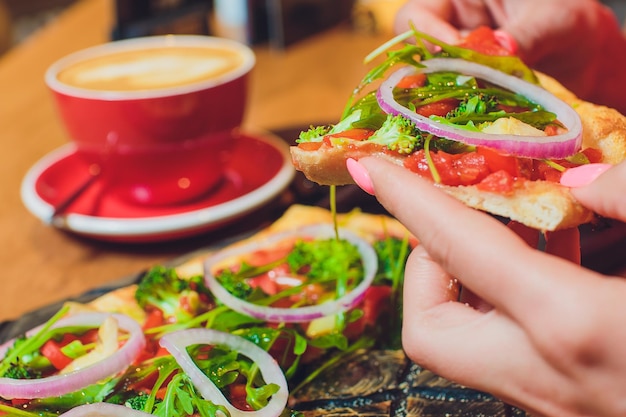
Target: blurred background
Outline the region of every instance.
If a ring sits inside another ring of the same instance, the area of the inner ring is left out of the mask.
[[[115,39],[162,33],[206,33],[234,38],[250,44],[268,43],[279,48],[342,21],[348,20],[358,26],[368,30],[380,29],[384,26],[390,27],[393,14],[404,0],[110,0],[115,9],[118,23],[112,30],[111,38]],[[0,0],[0,53],[5,52],[18,43],[26,41],[30,35],[52,20],[67,7],[81,0]]]
[[[395,11],[405,0],[110,0],[116,11],[118,25],[112,29],[111,38],[115,39],[162,33],[207,33],[234,38],[250,44],[268,43],[272,47],[282,48],[328,26],[347,21],[359,30],[372,31],[390,31]],[[5,52],[18,43],[26,41],[28,36],[53,19],[67,7],[80,0],[0,0],[0,53]],[[621,23],[626,20],[626,0],[602,0],[614,10]]]

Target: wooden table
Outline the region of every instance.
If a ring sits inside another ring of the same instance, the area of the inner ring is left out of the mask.
[[[208,235],[177,242],[153,245],[122,245],[92,241],[62,232],[44,224],[28,212],[21,201],[19,190],[23,176],[32,165],[49,152],[68,142],[68,137],[56,113],[51,97],[43,80],[44,71],[52,62],[66,54],[108,40],[113,26],[113,2],[109,0],[82,0],[49,25],[0,58],[0,187],[0,251],[1,284],[0,321],[15,318],[28,311],[109,283],[212,242],[214,236]],[[258,63],[253,74],[251,96],[245,124],[251,128],[274,129],[289,126],[305,126],[316,121],[332,121],[340,114],[348,94],[364,73],[361,59],[384,39],[353,32],[348,27],[339,27],[290,46],[286,51],[278,51],[262,45],[256,48]]]
[[[111,0],[82,0],[49,25],[0,58],[0,232],[0,266],[1,270],[0,321],[14,318],[55,301],[78,295],[87,290],[114,283],[122,277],[130,276],[158,263],[167,261],[215,242],[216,234],[210,234],[185,240],[151,245],[123,245],[89,240],[65,233],[44,224],[28,212],[22,203],[19,191],[21,181],[28,169],[44,155],[68,142],[68,137],[56,113],[51,97],[43,80],[44,71],[55,60],[71,52],[108,40],[113,26],[113,5]],[[353,32],[347,27],[337,27],[293,45],[284,51],[273,50],[266,46],[256,47],[258,63],[253,74],[250,100],[245,128],[273,130],[335,120],[341,112],[351,90],[364,74],[363,57],[387,39],[388,35],[370,35]],[[227,229],[220,234],[229,234]]]

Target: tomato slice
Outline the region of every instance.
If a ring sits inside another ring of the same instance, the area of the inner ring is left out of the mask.
[[[486,55],[490,55],[509,56],[513,54],[512,51],[513,48],[510,44],[509,47],[505,46],[501,40],[492,29],[486,26],[480,26],[468,34],[461,42],[459,46],[467,48]]]
[[[422,87],[425,85],[427,78],[426,74],[422,73],[418,73],[404,77],[400,81],[396,86],[398,88],[417,88]]]
[[[593,148],[587,148],[581,151],[583,152],[581,153],[585,154],[588,159],[590,163],[597,163],[602,162],[603,155],[601,150]]]
[[[229,400],[232,405],[236,408],[243,411],[253,411],[253,408],[248,404],[247,400],[247,396],[245,384],[236,384],[234,383],[228,386],[229,394]]]
[[[143,325],[143,329],[149,329],[163,325],[165,321],[162,310],[158,308],[152,308],[148,313],[145,321]]]
[[[57,370],[61,370],[70,364],[74,360],[67,356],[62,352],[61,348],[71,341],[71,340],[66,341],[66,334],[64,340],[60,342],[50,339],[44,343],[40,351],[43,356],[46,357]],[[76,338],[72,339],[76,341]]]
[[[479,183],[475,186],[480,190],[493,192],[501,194],[506,194],[512,192],[516,183],[516,179],[507,172],[503,170],[500,170],[490,174]]]
[[[466,185],[472,185],[481,181],[490,174],[490,170],[483,155],[473,152],[462,154],[451,154],[441,151],[429,153],[433,164],[440,178],[441,184],[453,186]],[[406,168],[430,180],[434,180],[432,173],[428,165],[424,151],[421,150],[411,155],[405,160],[404,165]]]
[[[506,155],[487,147],[477,147],[476,152],[484,157],[488,167],[491,172],[496,172],[501,170],[505,171],[514,177],[520,177],[520,166],[518,158],[510,155]]]
[[[464,154],[460,154],[458,158],[454,161],[453,165],[455,169],[457,178],[460,185],[472,185],[479,182],[490,174],[489,168],[483,155],[476,152],[472,152]]]
[[[390,301],[392,294],[392,288],[388,285],[373,285],[366,290],[363,301],[359,305],[364,314],[357,320],[349,324],[344,332],[345,336],[352,340],[354,340],[365,332],[366,328],[376,326],[378,319],[389,313],[391,308]]]
[[[546,126],[544,130],[547,136],[554,136],[558,134],[559,133],[559,129],[558,126],[550,124],[551,125]]]
[[[442,117],[446,116],[449,112],[455,109],[459,106],[460,101],[456,99],[451,98],[447,98],[432,103],[428,103],[420,106],[416,108],[415,112],[425,117],[430,117],[428,116],[434,115]]]
[[[374,134],[374,130],[362,128],[354,128],[341,132],[327,135],[324,137],[333,138],[333,137],[340,138],[346,138],[361,141],[365,140]]]
[[[322,146],[323,142],[321,141],[319,142],[303,142],[298,144],[298,147],[306,151],[316,151]]]

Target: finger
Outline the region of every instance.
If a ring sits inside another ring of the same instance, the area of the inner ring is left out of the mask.
[[[470,31],[480,26],[485,26],[494,27],[493,13],[491,9],[493,7],[484,0],[455,0],[453,3],[453,15],[451,21],[456,27]]]
[[[528,299],[539,306],[550,304],[554,293],[566,282],[571,286],[575,278],[565,279],[567,275],[577,276],[573,265],[530,248],[525,242],[492,217],[466,207],[456,200],[444,194],[436,187],[411,172],[382,160],[370,157],[359,160],[369,173],[378,199],[393,214],[415,235],[435,262],[439,263],[445,271],[461,280],[463,285],[492,305],[519,319],[541,319],[541,308],[528,312]]]
[[[457,301],[459,294],[459,288],[458,281],[452,277],[435,262],[432,259],[422,245],[416,247],[410,255],[407,261],[405,271],[404,296],[408,303],[404,303],[405,313],[406,317],[412,317],[421,312],[428,310],[441,304],[453,301]]]
[[[459,284],[435,262],[421,245],[412,252],[407,262],[404,286],[404,296],[403,347],[408,356],[419,365],[437,374],[464,385],[492,393],[509,403],[541,413],[544,402],[540,397],[553,386],[563,387],[566,382],[560,374],[547,367],[542,356],[538,355],[532,342],[516,323],[496,312],[484,314],[462,303],[455,302]],[[536,381],[538,372],[542,375],[541,382]],[[521,397],[525,403],[516,403]]]
[[[524,333],[513,321],[495,312],[485,315],[463,303],[456,302],[458,283],[434,261],[422,246],[418,246],[411,254],[407,262],[404,289],[404,303],[403,346],[409,357],[421,366],[456,382],[494,393],[503,398],[520,398],[521,390],[525,391],[522,397],[532,401],[533,397],[528,390],[528,383],[534,381],[543,363],[533,351],[533,347]],[[520,384],[501,384],[500,380],[510,380],[510,375],[515,375]],[[548,377],[545,384],[554,383]],[[541,392],[540,386],[536,392]]]
[[[450,1],[432,0],[413,0],[405,3],[400,9],[396,15],[394,26],[396,33],[402,33],[414,26],[417,30],[430,34],[447,43],[457,43],[460,38],[459,30],[449,22],[452,15],[452,9]]]
[[[564,387],[566,382],[561,374],[546,366],[544,357],[536,353],[534,343],[517,323],[496,311],[486,314],[463,303],[455,302],[458,292],[458,282],[441,268],[420,244],[411,254],[407,262],[404,284],[403,347],[408,356],[419,365],[437,374],[464,385],[492,393],[509,403],[542,413],[545,403],[542,398],[546,391],[555,386]],[[542,375],[541,382],[536,381],[538,372]],[[515,402],[524,399],[524,403]]]
[[[437,367],[438,360],[429,361],[439,350],[439,342],[431,338],[430,334],[440,334],[442,338],[447,338],[451,341],[458,337],[457,332],[479,318],[482,314],[465,304],[457,302],[459,287],[458,282],[445,271],[430,256],[422,244],[413,250],[406,263],[403,293],[404,300],[403,305],[403,342],[410,357],[424,366]],[[448,329],[442,334],[440,329]],[[458,347],[458,342],[453,344]]]
[[[403,329],[403,347],[408,356],[416,363],[428,370],[460,384],[491,393],[510,404],[523,407],[529,411],[536,411],[538,415],[562,415],[558,413],[547,413],[544,397],[546,392],[553,392],[555,387],[561,387],[561,393],[568,389],[566,379],[547,365],[544,358],[536,352],[535,347],[525,332],[507,317],[494,311],[483,315],[458,303],[447,303],[439,306],[435,313],[415,324],[406,320]],[[450,316],[457,316],[456,325],[441,326],[441,322],[450,323]]]
[[[575,188],[570,189],[575,198],[585,206],[597,213],[603,216],[620,220],[626,221],[626,187],[626,162],[622,162],[602,174],[589,184]]]

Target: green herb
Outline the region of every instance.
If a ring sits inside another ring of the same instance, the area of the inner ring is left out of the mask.
[[[373,346],[375,344],[375,340],[370,336],[364,335],[343,351],[334,355],[324,362],[320,364],[313,370],[295,387],[289,392],[292,395],[312,381],[329,368],[333,367],[343,359],[355,352],[361,349],[366,349]]]
[[[428,135],[425,141],[424,149],[425,153],[425,157],[427,162],[428,167],[435,183],[441,183],[441,178],[437,170],[431,155],[430,150],[430,146],[432,135]]]
[[[157,266],[148,271],[140,281],[134,297],[141,308],[151,307],[160,309],[165,319],[172,319],[178,322],[190,321],[205,306],[201,306],[200,293],[211,294],[204,285],[203,276],[195,276],[188,279],[180,278],[175,269]]]
[[[415,37],[427,41],[432,44],[440,47],[442,51],[438,56],[446,56],[454,58],[460,58],[494,68],[508,74],[516,76],[534,84],[538,84],[538,79],[532,70],[527,66],[523,62],[518,56],[502,56],[486,55],[470,49],[448,44],[438,39],[423,32],[413,30]]]
[[[32,412],[9,406],[0,403],[0,413],[6,413],[6,415],[14,417],[58,417],[58,413],[46,412]]]
[[[422,147],[423,140],[421,132],[416,128],[414,123],[400,115],[394,116],[389,114],[382,125],[373,135],[368,138],[368,141],[382,145],[393,151],[403,154],[410,154],[417,148]]]
[[[149,396],[141,392],[136,395],[132,396],[124,401],[124,405],[132,409],[142,411],[145,409]]]
[[[55,334],[55,330],[50,328],[55,324],[69,311],[69,306],[65,306],[46,322],[36,334],[31,337],[20,337],[16,339],[12,347],[9,348],[4,358],[0,363],[0,376],[4,376],[11,367],[20,367],[31,366],[36,361],[35,357],[40,357],[39,350],[47,340],[48,340]]]
[[[110,378],[99,383],[88,386],[78,391],[55,397],[50,397],[31,400],[28,404],[28,408],[35,410],[47,410],[52,409],[59,410],[68,410],[79,405],[105,401],[113,392],[118,382],[118,378]]]
[[[217,405],[199,395],[195,387],[188,376],[184,372],[179,372],[174,375],[168,385],[162,401],[158,402],[152,414],[161,417],[186,417],[197,413],[203,417],[217,417],[219,411],[221,415],[229,415],[228,410],[223,406]]]
[[[225,269],[215,276],[217,280],[228,289],[232,289],[234,295],[244,295],[246,300],[252,300],[259,304],[270,304],[276,300],[291,295],[299,293],[303,286],[295,286],[272,297],[253,296],[254,292],[252,292],[244,281],[268,272],[277,266],[286,263],[291,273],[302,275],[308,279],[307,284],[314,283],[329,284],[339,297],[358,283],[363,275],[363,267],[359,250],[349,241],[334,238],[321,240],[301,241],[296,242],[293,249],[283,258],[264,265],[252,267],[244,263],[240,269],[235,272]]]
[[[296,141],[297,143],[312,142],[319,142],[323,140],[324,136],[331,134],[343,132],[352,128],[354,123],[361,119],[361,111],[355,111],[335,125],[327,126],[311,126],[309,130],[300,133],[299,137]]]
[[[309,241],[298,241],[287,256],[286,261],[289,266],[291,271],[295,273],[304,274],[309,280],[326,282],[338,279],[338,277],[342,277],[345,282],[351,281],[355,284],[363,274],[363,267],[360,253],[355,245],[346,240],[332,238],[321,240],[317,239]]]

